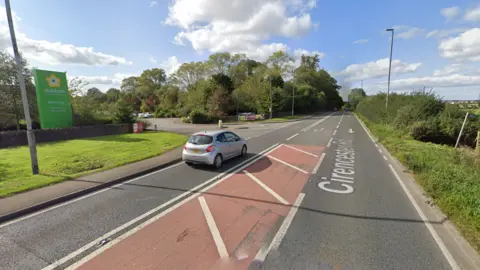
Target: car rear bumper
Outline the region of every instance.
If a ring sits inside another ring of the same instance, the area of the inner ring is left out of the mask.
[[[183,149],[182,156],[182,160],[186,162],[197,164],[205,164],[210,165],[214,164],[215,153],[210,152],[212,153],[197,154],[193,154],[189,153],[184,150]]]

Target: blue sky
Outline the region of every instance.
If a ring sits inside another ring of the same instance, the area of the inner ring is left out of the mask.
[[[359,86],[362,79],[365,90],[370,94],[386,89],[390,43],[390,36],[384,28],[395,27],[392,81],[392,91],[404,92],[423,87],[432,88],[446,99],[480,99],[480,65],[480,2],[467,0],[448,1],[444,0],[426,1],[378,1],[262,0],[96,0],[71,1],[49,0],[36,1],[28,0],[11,0],[12,9],[16,16],[15,23],[20,48],[32,66],[44,69],[67,71],[69,78],[78,76],[104,91],[113,86],[118,87],[121,79],[127,76],[140,74],[142,70],[160,66],[171,73],[183,62],[205,60],[211,52],[225,51],[245,53],[256,60],[265,60],[274,50],[284,49],[297,58],[303,53],[312,54],[316,52],[322,55],[321,66],[333,74],[346,89]],[[0,47],[9,50],[10,44],[4,8],[0,15]]]

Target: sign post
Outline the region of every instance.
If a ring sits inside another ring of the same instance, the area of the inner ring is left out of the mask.
[[[464,119],[460,132],[455,145],[455,148],[457,148],[462,134],[463,132],[464,127],[466,122],[468,118],[469,113],[467,112]]]
[[[70,101],[70,95],[68,89],[68,82],[66,77],[66,73],[62,72],[51,71],[35,69],[33,73],[35,81],[37,101],[38,105],[40,122],[42,129],[49,128],[63,128],[72,127],[73,123],[72,114],[72,109]]]

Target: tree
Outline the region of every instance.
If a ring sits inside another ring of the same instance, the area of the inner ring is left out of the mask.
[[[367,96],[363,88],[355,88],[351,90],[348,96],[348,102],[353,110],[355,109],[361,100],[362,99]]]
[[[127,103],[121,101],[117,103],[117,104],[113,119],[114,123],[122,124],[123,123],[133,123],[135,122],[135,118],[133,116],[133,112],[131,108]]]
[[[142,98],[147,98],[151,96],[162,87],[163,84],[165,84],[167,78],[164,70],[157,68],[150,69],[144,70],[138,79],[138,87],[134,91]]]
[[[120,90],[116,88],[111,88],[107,90],[106,94],[107,98],[107,102],[116,102],[120,97]]]
[[[207,78],[207,73],[206,64],[202,62],[191,62],[182,64],[178,70],[172,75],[172,81],[179,86],[184,89],[190,89],[190,87],[198,81]]]
[[[207,63],[208,67],[214,75],[215,74],[223,74],[227,75],[230,68],[232,64],[232,56],[227,52],[223,52],[221,53],[217,53],[210,55],[208,60]]]
[[[87,90],[87,92],[86,97],[90,99],[91,100],[98,102],[103,102],[107,101],[107,95],[99,90],[98,88],[94,87],[93,87]]]
[[[140,86],[139,77],[133,76],[132,76],[122,80],[121,88],[121,91],[128,93],[135,93],[138,87]]]

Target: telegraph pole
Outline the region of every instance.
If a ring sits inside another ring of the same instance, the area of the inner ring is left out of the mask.
[[[10,2],[9,0],[5,0],[5,5],[12,44],[14,54],[16,63],[17,71],[17,75],[19,83],[21,94],[23,106],[27,129],[27,137],[30,153],[32,172],[34,174],[38,174],[39,172],[38,162],[37,155],[35,137],[34,133],[32,129],[32,124],[29,109],[28,99],[26,89],[21,63],[20,57],[16,40],[11,11]]]

